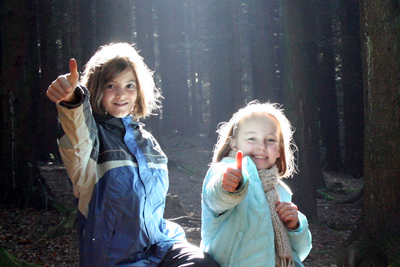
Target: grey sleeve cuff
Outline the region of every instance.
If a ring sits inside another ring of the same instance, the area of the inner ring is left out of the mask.
[[[81,105],[83,105],[82,104],[84,100],[84,93],[80,86],[77,86],[74,92],[76,96],[76,100],[72,102],[68,102],[62,101],[59,103],[60,105],[68,108],[75,108]]]

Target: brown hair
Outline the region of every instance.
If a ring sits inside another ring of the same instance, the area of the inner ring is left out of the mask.
[[[92,106],[93,112],[104,116],[106,112],[101,104],[101,100],[104,94],[106,84],[117,77],[127,69],[131,68],[137,80],[137,89],[138,87],[137,97],[132,115],[134,120],[138,120],[151,115],[152,110],[160,108],[158,99],[161,95],[155,85],[153,78],[153,73],[146,65],[135,49],[127,43],[112,43],[108,45],[100,47],[84,67],[84,71],[80,82],[87,87],[91,96],[90,101]]]

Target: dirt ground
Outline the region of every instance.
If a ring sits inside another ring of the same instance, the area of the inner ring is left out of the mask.
[[[18,258],[42,266],[78,266],[78,236],[75,227],[68,229],[55,229],[67,216],[67,210],[74,210],[75,202],[67,175],[62,166],[53,164],[43,164],[41,168],[43,176],[52,190],[56,200],[65,207],[65,209],[53,210],[36,210],[32,209],[20,210],[0,209],[0,245],[4,247]],[[166,217],[182,225],[186,232],[188,240],[192,243],[198,245],[200,241],[201,213],[201,192],[202,182],[211,160],[213,141],[201,136],[190,139],[184,139],[172,136],[162,141],[161,145],[169,159],[170,181],[170,193],[172,197],[168,200],[166,213]],[[351,204],[335,204],[338,200],[347,199],[356,194],[362,187],[362,179],[355,179],[341,175],[324,173],[328,190],[327,193],[334,199],[318,198],[317,206],[320,222],[309,225],[313,238],[313,249],[303,264],[307,267],[336,267],[335,260],[335,247],[346,239],[354,228],[361,209],[361,199]]]

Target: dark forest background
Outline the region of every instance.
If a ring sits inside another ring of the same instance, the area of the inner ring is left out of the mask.
[[[322,172],[329,171],[345,174],[365,180],[363,212],[361,222],[349,245],[361,244],[360,255],[371,254],[376,262],[399,264],[399,220],[389,220],[391,215],[399,214],[400,176],[397,152],[400,147],[398,135],[400,106],[399,47],[400,1],[368,0],[219,0],[87,0],[83,1],[73,0],[5,0],[1,2],[0,54],[1,60],[0,71],[2,84],[0,88],[1,114],[0,140],[1,160],[0,201],[1,205],[42,208],[46,203],[46,188],[36,163],[58,159],[56,136],[57,113],[54,104],[44,96],[48,86],[59,75],[69,72],[68,62],[71,57],[76,58],[80,71],[99,46],[115,42],[127,42],[133,44],[149,67],[155,71],[155,80],[164,97],[162,111],[143,122],[159,141],[171,134],[181,136],[203,135],[216,140],[217,123],[229,120],[232,114],[251,100],[268,101],[282,104],[286,114],[296,130],[294,137],[298,148],[297,158],[298,174],[289,182],[294,192],[294,201],[310,220],[317,220],[316,204],[317,192],[325,187]]]

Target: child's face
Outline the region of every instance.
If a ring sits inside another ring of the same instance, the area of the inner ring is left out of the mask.
[[[134,107],[137,96],[137,80],[135,74],[131,68],[127,68],[124,72],[113,80],[106,84],[105,87],[104,94],[101,100],[101,104],[106,111],[111,115],[115,117],[120,118],[124,117],[130,114]]]
[[[280,156],[279,145],[280,129],[278,121],[273,117],[265,112],[261,114],[252,114],[249,116],[242,119],[239,123],[238,131],[235,138],[233,139],[232,146],[243,152],[243,156],[249,156],[255,164],[258,170],[271,168]]]

